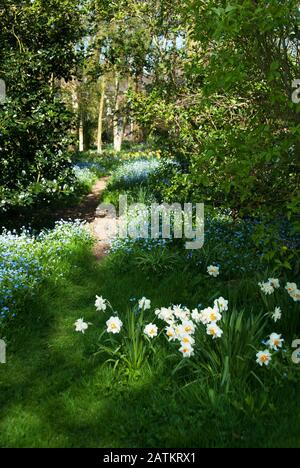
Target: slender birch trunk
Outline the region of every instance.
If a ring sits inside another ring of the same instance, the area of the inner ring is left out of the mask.
[[[83,117],[83,113],[81,112],[80,111],[79,129],[79,152],[84,152],[84,130]]]
[[[103,116],[105,97],[105,89],[106,85],[105,78],[104,75],[101,81],[101,94],[99,106],[98,122],[97,143],[97,151],[100,155],[102,152],[102,141],[103,121]]]
[[[121,150],[124,129],[123,128],[123,123],[121,118],[119,114],[120,106],[120,80],[118,74],[116,74],[115,79],[115,105],[113,121],[113,129],[114,145],[114,149],[116,152],[120,152]]]

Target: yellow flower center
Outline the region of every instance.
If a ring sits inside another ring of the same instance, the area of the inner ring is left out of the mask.
[[[268,360],[268,356],[266,355],[262,355],[260,359],[262,362],[267,362]]]

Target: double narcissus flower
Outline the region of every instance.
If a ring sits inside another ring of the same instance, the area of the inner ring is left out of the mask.
[[[80,332],[84,334],[88,327],[89,326],[87,322],[85,322],[83,318],[79,318],[74,324],[76,333],[77,332]]]
[[[200,312],[200,321],[205,325],[209,324],[213,322],[217,322],[221,320],[222,316],[219,311],[218,308],[214,307],[214,308],[209,307]]]
[[[216,307],[218,308],[219,312],[224,312],[228,310],[228,300],[224,299],[222,296],[220,297],[214,301],[214,307]]]
[[[271,316],[274,321],[275,322],[276,322],[281,319],[282,315],[282,312],[280,307],[276,307],[274,311]]]
[[[194,355],[194,351],[191,345],[187,344],[182,344],[182,345],[179,350],[182,354],[184,358],[188,358]]]
[[[280,288],[280,284],[279,279],[275,278],[268,278],[268,282],[274,289],[278,289]]]
[[[270,295],[274,293],[275,289],[273,285],[269,282],[259,282],[258,284],[262,292],[266,295]]]
[[[101,296],[97,296],[96,294],[96,298],[95,305],[97,311],[106,311],[107,307],[107,301]]]
[[[223,332],[220,328],[216,323],[209,323],[211,324],[207,325],[207,334],[211,336],[212,336],[213,339],[219,338],[222,336]]]
[[[280,347],[281,348],[284,341],[285,340],[281,338],[282,334],[272,333],[270,336],[268,341],[267,344],[268,345],[270,349],[277,351]]]
[[[171,325],[173,322],[174,324],[174,314],[171,308],[167,308],[163,307],[160,309],[155,310],[155,315],[160,319]]]
[[[220,268],[216,266],[212,265],[211,265],[207,267],[207,271],[209,275],[215,277],[219,276],[220,272]]]
[[[297,284],[295,283],[287,282],[286,286],[285,287],[285,288],[290,295],[298,289]]]
[[[271,361],[272,358],[270,353],[268,349],[267,349],[263,351],[259,351],[256,355],[257,358],[256,361],[260,366],[264,366],[262,365],[268,366]]]
[[[147,310],[151,308],[151,301],[145,297],[144,297],[139,300],[139,308],[143,310]]]
[[[155,324],[149,323],[151,324],[146,325],[144,329],[144,331],[145,335],[149,337],[149,338],[153,338],[157,336],[158,334],[158,328]]]
[[[122,321],[116,316],[112,316],[106,323],[108,333],[116,334],[120,333],[121,329],[123,325]]]
[[[298,288],[296,283],[292,283],[288,282],[285,287],[285,288],[292,299],[296,302],[300,301],[300,291]]]
[[[166,334],[168,338],[169,341],[175,341],[177,338],[176,331],[174,327],[170,325],[165,328],[166,332]]]

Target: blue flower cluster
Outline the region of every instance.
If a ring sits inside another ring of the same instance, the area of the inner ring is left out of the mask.
[[[172,242],[172,239],[155,239],[147,238],[149,239],[141,238],[123,238],[115,237],[110,242],[110,246],[109,253],[116,253],[122,251],[128,253],[132,253],[136,248],[141,249],[146,251],[150,251],[156,248],[160,247],[164,247],[168,245]]]
[[[88,169],[92,171],[105,172],[105,168],[98,163],[94,162],[85,161],[81,161],[76,163],[75,168],[84,169]]]
[[[110,185],[112,187],[122,186],[124,188],[128,187],[145,182],[151,174],[154,174],[156,170],[160,167],[161,162],[155,158],[151,158],[145,159],[143,158],[138,160],[128,161],[124,163],[118,168],[114,172]]]
[[[59,279],[66,271],[64,260],[68,260],[77,245],[87,244],[91,243],[91,238],[89,233],[84,227],[82,221],[76,220],[75,222],[63,221],[57,222],[54,229],[49,231],[44,231],[35,237],[29,230],[23,228],[20,234],[4,230],[0,235],[0,323],[9,318],[14,317],[22,305],[25,296],[34,293],[38,285],[48,278]]]

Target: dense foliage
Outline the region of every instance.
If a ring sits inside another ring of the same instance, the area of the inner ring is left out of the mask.
[[[1,47],[0,60],[1,78],[6,82],[7,96],[5,103],[0,106],[0,192],[2,209],[8,209],[10,205],[18,205],[20,192],[28,190],[32,195],[52,189],[54,180],[60,185],[72,183],[74,178],[70,169],[70,161],[66,153],[70,141],[73,116],[64,104],[60,90],[61,79],[69,80],[76,71],[78,56],[74,47],[82,34],[82,22],[79,6],[74,9],[74,2],[69,0],[61,1],[56,0],[46,1],[18,1],[6,0],[0,9],[0,35]],[[33,203],[30,196],[27,204]]]

